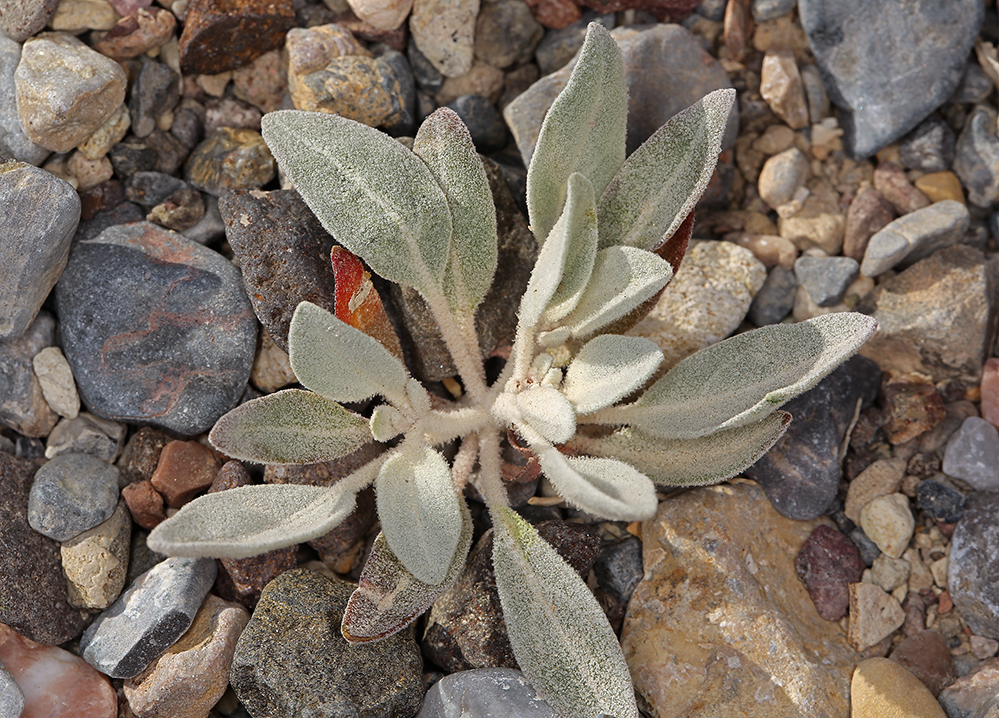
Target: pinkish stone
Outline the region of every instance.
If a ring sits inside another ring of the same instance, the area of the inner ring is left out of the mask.
[[[118,14],[124,16],[129,16],[137,14],[140,9],[150,7],[153,0],[108,0]]]
[[[990,358],[984,363],[980,387],[981,393],[981,417],[999,429],[999,358]]]
[[[0,661],[17,683],[24,695],[24,710],[20,718],[116,718],[118,714],[115,692],[108,679],[80,658],[60,648],[37,643],[19,634],[4,624],[0,624]]]
[[[846,615],[850,601],[849,584],[860,580],[864,569],[864,564],[854,543],[843,533],[827,525],[817,526],[798,552],[795,562],[796,573],[805,586],[820,616],[826,620],[835,621]]]

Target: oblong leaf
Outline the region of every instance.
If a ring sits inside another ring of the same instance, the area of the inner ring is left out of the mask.
[[[452,230],[450,214],[445,195],[425,164],[403,145],[374,128],[333,114],[284,110],[267,113],[261,123],[263,137],[277,161],[326,230],[351,251],[362,257],[375,272],[394,282],[413,286],[425,293],[438,289],[449,257]]]
[[[713,173],[736,93],[734,89],[722,89],[710,93],[691,106],[675,115],[630,156],[607,187],[598,204],[600,248],[623,244],[653,251],[666,238],[672,235],[692,210],[704,191]]]
[[[602,335],[596,337],[583,346],[568,367],[562,387],[562,392],[575,408],[579,416],[611,405],[640,388],[652,375],[663,361],[663,354],[656,343],[647,338],[612,335]]]
[[[413,152],[425,163],[445,194],[452,218],[452,239],[449,259],[443,283],[443,289],[453,311],[471,315],[489,290],[497,264],[497,234],[495,208],[484,168],[467,129],[457,114],[445,106],[437,110],[424,120],[414,139]]]
[[[568,179],[568,195],[564,211],[552,231],[566,234],[568,241],[565,263],[560,281],[543,314],[541,322],[546,325],[552,325],[571,311],[578,303],[593,271],[597,249],[597,233],[595,199],[592,184],[582,174],[574,173]]]
[[[209,440],[215,448],[232,458],[264,464],[303,464],[330,461],[353,452],[372,439],[368,425],[368,420],[315,393],[296,389],[288,389],[251,400],[233,409],[219,419],[209,434]]]
[[[569,440],[576,431],[576,417],[572,405],[557,389],[546,385],[538,385],[517,394],[517,406],[524,421],[549,441],[556,443],[562,443]]]
[[[720,431],[699,438],[664,440],[644,436],[628,427],[607,437],[590,439],[582,438],[569,444],[571,448],[600,457],[612,457],[624,461],[646,475],[656,484],[670,487],[701,486],[718,483],[736,476],[761,458],[783,435],[791,421],[791,414],[779,410],[758,421],[739,427]]]
[[[570,202],[566,210],[559,219],[559,224],[539,252],[526,289],[522,296],[518,314],[518,333],[527,327],[536,327],[543,313],[548,306],[561,281],[570,249],[571,236],[568,232],[558,231],[565,223],[576,205]]]
[[[654,485],[649,478],[628,464],[614,459],[585,457],[567,457],[553,447],[539,450],[533,447],[538,455],[542,470],[548,478],[559,495],[571,504],[593,515],[616,521],[639,521],[649,519],[655,514],[657,503]]]
[[[360,401],[380,393],[395,405],[405,405],[408,401],[405,388],[409,375],[401,361],[373,337],[345,323],[326,310],[309,302],[301,302],[296,309],[289,328],[289,352],[291,366],[298,380],[306,387],[329,399],[347,402]]]
[[[453,582],[464,568],[473,535],[472,518],[467,508],[462,501],[462,531],[458,546],[443,582],[436,585],[423,583],[412,575],[390,549],[383,533],[378,534],[362,571],[357,588],[351,595],[344,613],[341,629],[344,638],[350,643],[361,643],[386,638],[409,626],[420,615],[430,608],[433,603]]]
[[[811,388],[853,354],[878,329],[876,320],[863,314],[846,312],[824,315],[794,324],[776,324],[740,334],[701,350],[683,360],[658,381],[634,404],[606,410],[616,414],[621,423],[630,424],[646,434],[661,438],[692,438],[751,423],[774,411],[791,398]]]
[[[383,464],[376,480],[376,500],[378,513],[386,539],[393,552],[412,575],[426,584],[437,585],[444,581],[460,541],[462,529],[462,509],[451,478],[451,470],[442,455],[428,447],[406,447],[390,456]]]
[[[548,110],[529,164],[527,179],[527,201],[530,225],[539,241],[544,242],[561,214],[566,195],[568,177],[576,171],[589,179],[598,198],[624,162],[628,103],[623,62],[620,51],[609,32],[600,23],[590,23],[578,60],[566,85]]]
[[[176,514],[154,528],[147,538],[147,544],[154,551],[170,556],[230,558],[243,558],[314,539],[337,527],[355,509],[357,484],[326,487],[285,484],[243,486],[204,495],[183,506]]]
[[[492,512],[496,544],[493,557],[497,588],[511,645],[518,663],[541,697],[563,715],[592,717],[602,714],[616,718],[639,718],[628,668],[617,639],[596,599],[578,575],[534,529],[509,508],[498,507]]]

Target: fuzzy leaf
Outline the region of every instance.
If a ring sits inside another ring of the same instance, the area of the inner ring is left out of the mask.
[[[811,388],[853,354],[878,329],[876,320],[860,313],[833,313],[794,324],[776,324],[740,334],[701,350],[683,360],[658,381],[634,404],[606,410],[616,414],[621,423],[630,424],[646,434],[661,438],[693,438],[755,422],[774,411],[790,399]]]
[[[267,113],[262,120],[262,134],[273,155],[325,229],[351,251],[363,258],[376,273],[391,281],[415,287],[423,293],[438,291],[450,253],[452,229],[447,199],[426,165],[403,145],[378,130],[337,115],[289,110]]]
[[[571,504],[593,515],[616,521],[639,521],[649,519],[655,514],[657,503],[654,486],[650,479],[630,465],[614,459],[585,457],[567,457],[553,447],[537,451],[541,468],[559,494]]]
[[[355,508],[356,483],[351,489],[337,486],[325,487],[286,484],[243,486],[204,495],[183,506],[176,514],[154,528],[147,538],[147,544],[154,551],[171,556],[230,558],[243,558],[314,539],[336,528]]]
[[[604,438],[588,439],[582,438],[570,444],[571,448],[601,457],[612,457],[622,460],[648,476],[656,484],[673,487],[710,485],[734,477],[753,464],[767,452],[785,432],[791,420],[791,415],[783,411],[777,411],[758,421],[739,427],[692,439],[661,440],[644,436],[629,427]]]
[[[562,443],[569,440],[575,432],[576,426],[575,413],[571,404],[557,389],[546,385],[537,385],[517,394],[517,406],[524,421],[549,441],[556,443]]]
[[[386,539],[393,552],[414,577],[427,584],[438,585],[444,580],[458,547],[462,530],[462,508],[451,478],[451,470],[442,455],[428,447],[405,447],[390,456],[383,464],[376,480],[376,499],[378,513]]]
[[[713,173],[735,95],[735,90],[724,89],[712,92],[688,108],[676,114],[629,157],[600,198],[598,209],[601,249],[618,244],[653,250],[667,237],[672,235],[692,210],[704,191]]]
[[[386,347],[393,355],[402,360],[403,355],[399,339],[386,314],[381,299],[361,261],[345,248],[335,245],[331,248],[331,262],[335,283],[335,314],[339,319],[373,337]]]
[[[628,103],[623,62],[620,51],[609,32],[600,23],[590,23],[579,58],[565,87],[552,104],[543,123],[527,174],[527,201],[531,228],[539,241],[544,242],[561,214],[567,191],[567,180],[572,173],[578,172],[589,179],[598,198],[624,162]]]
[[[288,389],[251,400],[233,409],[219,419],[209,434],[209,440],[217,449],[232,458],[264,464],[300,464],[330,461],[353,452],[372,438],[368,426],[368,420],[315,393],[296,389]]]
[[[575,408],[579,416],[611,405],[640,388],[652,375],[663,361],[663,355],[657,344],[648,338],[611,335],[600,335],[589,341],[579,352],[568,367],[562,388],[562,392]]]
[[[301,302],[296,309],[289,328],[290,362],[295,375],[304,386],[330,399],[347,402],[358,401],[380,394],[396,405],[405,405],[407,401],[405,388],[409,375],[403,363],[374,338],[342,321],[324,309],[309,302]]]
[[[345,639],[352,643],[361,643],[385,638],[407,627],[429,608],[433,603],[453,582],[464,568],[471,542],[473,531],[471,516],[466,506],[462,505],[462,531],[458,546],[444,579],[440,584],[432,585],[421,582],[412,575],[390,549],[383,533],[378,533],[360,577],[358,586],[349,599],[340,630]]]
[[[430,115],[419,128],[413,146],[413,151],[428,167],[443,191],[451,212],[453,234],[449,260],[443,283],[443,289],[453,311],[470,316],[489,290],[497,264],[497,234],[495,208],[485,171],[467,129],[457,114],[448,108],[440,108]]]
[[[572,236],[568,229],[576,223],[573,218],[578,213],[586,210],[571,198],[546,243],[541,247],[524,294],[521,299],[518,315],[518,328],[535,327],[538,323],[559,287],[570,251]],[[573,182],[572,187],[584,188],[582,182]]]
[[[563,715],[589,718],[602,714],[616,718],[639,718],[629,672],[617,639],[596,599],[578,575],[534,529],[509,508],[497,507],[493,514],[496,545],[493,554],[496,584],[511,645],[518,663],[541,697]]]
[[[597,248],[597,233],[595,199],[592,185],[582,174],[574,173],[568,179],[568,197],[563,214],[553,229],[553,233],[565,233],[568,242],[564,267],[560,281],[543,314],[541,322],[551,326],[576,307],[592,274]]]
[[[611,247],[597,252],[593,273],[577,307],[560,323],[571,327],[572,335],[577,338],[587,338],[606,325],[626,315],[654,295],[668,283],[672,276],[672,268],[668,262],[647,251],[631,247]]]

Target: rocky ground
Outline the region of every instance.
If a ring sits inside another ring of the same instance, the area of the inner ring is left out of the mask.
[[[563,83],[589,20],[611,26],[624,54],[630,93],[628,144],[631,152],[668,118],[715,88],[734,87],[739,96],[715,176],[698,210],[693,245],[659,304],[635,331],[657,340],[671,363],[736,331],[848,309],[873,314],[882,328],[857,357],[786,407],[795,417],[787,436],[743,477],[716,487],[664,494],[657,517],[639,526],[601,522],[545,499],[543,483],[523,484],[519,510],[585,575],[620,636],[643,711],[657,718],[751,716],[985,718],[999,709],[999,357],[994,359],[999,296],[999,145],[997,113],[999,18],[992,0],[904,3],[881,0],[580,0],[404,1],[210,0],[0,0],[0,155],[19,162],[0,165],[0,671],[0,715],[186,717],[327,715],[408,716],[444,716],[464,691],[471,715],[551,716],[514,668],[490,571],[491,536],[473,500],[480,539],[464,575],[419,624],[386,641],[347,651],[338,620],[378,526],[370,494],[342,527],[308,544],[244,560],[163,560],[145,547],[147,531],[196,495],[259,481],[328,485],[363,456],[301,468],[245,467],[208,449],[204,433],[235,403],[294,383],[285,352],[291,311],[304,298],[333,309],[332,240],[281,177],[259,133],[261,114],[283,107],[338,112],[403,138],[437,106],[449,105],[465,120],[486,163],[498,210],[502,271],[479,316],[489,351],[509,341],[536,248],[523,216],[525,170],[544,112]],[[418,299],[397,288],[379,285],[415,373],[446,395],[454,372]]]

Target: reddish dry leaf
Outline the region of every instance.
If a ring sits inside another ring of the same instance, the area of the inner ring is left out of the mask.
[[[331,253],[331,263],[335,280],[335,315],[342,321],[366,333],[377,340],[399,359],[403,359],[400,342],[386,314],[379,295],[371,282],[370,275],[356,256],[341,246],[333,246]]]

